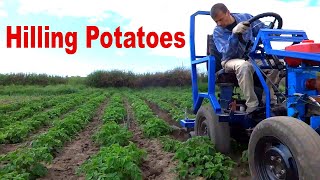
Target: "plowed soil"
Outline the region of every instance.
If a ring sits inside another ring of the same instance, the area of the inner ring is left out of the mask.
[[[165,152],[162,148],[161,143],[156,139],[148,139],[143,137],[143,134],[139,127],[137,123],[131,108],[126,101],[126,106],[128,110],[130,125],[129,129],[134,133],[133,141],[138,145],[138,147],[146,150],[148,155],[141,167],[143,175],[143,179],[152,180],[156,179],[157,180],[174,180],[177,176],[172,170],[177,166],[177,162],[172,159],[174,155],[173,153]]]
[[[91,155],[95,154],[99,151],[99,147],[91,141],[91,136],[95,133],[102,124],[102,117],[105,108],[107,104],[107,100],[101,104],[96,113],[94,117],[83,131],[78,134],[75,139],[66,144],[60,153],[58,153],[51,164],[47,166],[48,170],[48,174],[40,180],[73,180],[84,179],[84,177],[79,177],[76,173],[77,168],[86,160],[89,159]]]

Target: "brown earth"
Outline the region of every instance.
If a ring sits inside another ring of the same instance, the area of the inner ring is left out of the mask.
[[[24,143],[9,144],[1,144],[0,147],[0,155],[9,153],[10,152],[14,151],[19,148],[22,147],[27,146],[28,142],[22,142]]]
[[[148,105],[158,117],[164,120],[170,124],[175,129],[172,135],[171,133],[171,136],[175,139],[182,141],[184,141],[188,139],[189,138],[188,134],[185,130],[181,128],[180,124],[176,121],[174,121],[170,115],[166,111],[162,110],[155,104],[146,100],[145,101]],[[250,172],[246,163],[242,163],[241,164],[240,159],[242,155],[242,149],[240,152],[236,152],[230,155],[233,160],[239,164],[233,169],[232,173],[232,177],[236,178],[238,180],[249,180],[251,179]]]
[[[30,146],[33,139],[37,136],[45,132],[47,132],[50,127],[53,127],[49,125],[45,125],[38,129],[33,132],[30,133],[26,139],[19,143],[5,144],[0,144],[0,155],[2,154],[6,154],[13,151],[18,150],[16,149],[21,148],[25,147]],[[61,115],[59,118],[60,119],[62,119],[70,113],[76,110],[77,108],[77,106],[66,113]],[[46,109],[45,108],[44,112],[49,110],[50,108]]]
[[[240,159],[242,155],[240,152],[238,152],[231,155],[230,156],[237,164],[233,169],[231,173],[231,177],[236,179],[237,180],[251,180],[250,172],[249,167],[247,163],[242,163]]]
[[[102,124],[102,118],[105,108],[107,104],[107,100],[105,100],[100,106],[97,111],[93,119],[83,131],[79,133],[77,137],[73,140],[65,144],[64,148],[61,152],[57,154],[55,158],[51,164],[47,166],[48,170],[48,174],[44,177],[39,179],[46,180],[67,180],[84,179],[84,177],[76,175],[77,168],[86,160],[90,158],[91,155],[96,154],[99,150],[99,146],[95,144],[91,139],[91,137],[97,130]]]
[[[150,139],[144,138],[143,133],[140,129],[135,120],[134,115],[130,106],[126,101],[126,105],[128,112],[130,124],[129,129],[134,133],[133,142],[137,144],[139,148],[146,150],[147,154],[146,158],[143,162],[141,166],[142,173],[143,179],[148,180],[171,180],[176,179],[177,175],[172,171],[176,166],[177,162],[173,160],[174,153],[165,152],[162,148],[161,143],[156,139]]]
[[[145,101],[147,104],[152,110],[159,118],[164,120],[173,127],[174,130],[172,134],[171,135],[173,138],[182,141],[186,141],[189,137],[188,133],[185,129],[181,128],[181,126],[177,121],[173,120],[171,116],[165,111],[159,108],[158,105],[155,104],[151,102],[147,101]]]
[[[47,180],[74,179],[84,179],[83,175],[79,177],[76,173],[77,168],[94,154],[95,154],[99,151],[99,147],[92,142],[91,137],[94,133],[102,124],[101,120],[107,101],[105,101],[99,108],[91,122],[88,125],[75,139],[65,144],[63,150],[57,154],[55,158],[51,164],[47,166],[48,170],[48,174],[44,177],[39,179]],[[160,141],[156,139],[151,139],[145,138],[135,119],[131,108],[127,101],[125,102],[129,117],[129,130],[133,132],[134,134],[132,141],[137,144],[139,148],[146,150],[147,156],[141,166],[142,174],[144,180],[170,180],[177,179],[177,174],[173,171],[178,162],[173,160],[174,153],[167,152],[163,150]],[[160,109],[157,105],[147,102],[148,105],[159,118],[163,119],[172,126],[177,128],[171,136],[175,139],[185,141],[188,137],[188,133],[181,128],[180,127],[179,123],[173,120],[168,113]],[[243,177],[242,175],[247,169],[245,165],[241,164],[240,166],[235,168],[233,172],[233,177],[237,177],[238,180],[249,180],[250,176]],[[234,159],[238,159],[240,155],[235,155]],[[196,179],[201,179],[200,177]]]

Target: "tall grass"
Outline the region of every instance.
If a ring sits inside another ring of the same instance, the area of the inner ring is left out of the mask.
[[[93,72],[86,77],[75,76],[69,77],[54,76],[45,74],[24,73],[0,74],[0,86],[40,86],[59,85],[82,86],[87,86],[96,88],[115,87],[115,88],[122,87],[134,88],[153,87],[162,87],[175,86],[182,87],[191,85],[191,72],[189,69],[179,67],[163,72],[148,73],[144,73],[138,74],[130,71],[112,70],[108,71],[104,70],[101,70]],[[206,77],[202,74],[199,74],[199,82],[203,82],[207,83]]]
[[[149,73],[139,74],[135,74],[131,72],[119,71],[121,70],[104,71],[102,70],[93,72],[87,76],[87,85],[95,87],[128,87],[132,88],[149,87],[156,87],[179,86],[186,86],[191,85],[191,75],[190,70],[182,68],[177,68],[165,72]]]
[[[16,95],[32,95],[36,96],[41,95],[54,95],[69,94],[78,92],[83,90],[85,88],[81,86],[76,86],[66,85],[62,84],[64,85],[50,85],[43,87],[44,86],[32,85],[16,85],[4,86],[0,86],[0,95],[7,95],[11,96]]]
[[[11,73],[9,74],[0,74],[0,85],[40,85],[44,86],[48,85],[65,84],[67,83],[67,79],[64,78],[59,76],[53,76],[45,74],[41,74],[29,73],[31,74],[23,73]]]

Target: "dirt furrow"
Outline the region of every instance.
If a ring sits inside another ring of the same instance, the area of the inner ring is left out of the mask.
[[[177,121],[173,120],[171,116],[165,111],[159,108],[158,105],[155,104],[146,100],[145,101],[149,107],[159,118],[164,120],[169,124],[170,124],[173,129],[173,131],[171,135],[171,137],[180,141],[186,141],[189,137],[188,132],[184,129],[181,126]]]
[[[37,136],[48,131],[48,129],[52,127],[51,125],[45,125],[38,129],[34,131],[35,132],[30,133],[26,139],[19,143],[5,144],[0,144],[0,155],[2,154],[6,154],[13,151],[18,150],[16,149],[25,147],[30,146],[33,139]],[[69,114],[75,111],[78,107],[75,107],[66,113],[62,114],[58,119],[62,120]],[[49,109],[45,110],[48,111]]]
[[[45,180],[67,180],[84,179],[84,177],[79,177],[76,173],[77,168],[86,160],[90,158],[91,155],[96,154],[99,150],[99,146],[98,146],[92,142],[91,137],[97,130],[102,124],[102,118],[105,108],[107,104],[107,100],[105,100],[100,106],[97,111],[95,115],[86,128],[81,132],[78,135],[73,141],[69,142],[64,146],[63,150],[59,153],[57,155],[51,164],[47,166],[48,170],[48,175],[40,179]]]
[[[145,99],[145,101],[155,114],[157,114],[159,118],[160,118],[164,120],[169,123],[173,128],[174,126],[174,131],[171,135],[172,138],[182,141],[186,141],[189,137],[188,133],[182,128],[181,127],[179,123],[171,118],[171,116],[165,111],[159,108],[159,106]],[[239,165],[234,170],[232,173],[233,176],[238,178],[238,180],[249,180],[250,178],[251,177],[247,175],[249,172],[248,165],[244,164],[245,163],[240,163],[241,154],[242,150],[240,153],[236,154],[233,155],[236,157],[232,157],[235,161],[239,163]],[[197,179],[201,179],[200,177]]]
[[[144,138],[143,133],[134,119],[134,115],[130,106],[128,102],[125,102],[129,117],[130,125],[129,129],[134,133],[133,142],[137,144],[139,148],[145,149],[147,153],[147,158],[144,160],[141,168],[143,176],[143,179],[148,180],[169,180],[176,179],[176,175],[173,171],[177,164],[173,159],[174,153],[165,152],[162,148],[160,141],[156,139],[150,139]]]

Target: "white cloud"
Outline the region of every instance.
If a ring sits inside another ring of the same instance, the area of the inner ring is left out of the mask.
[[[59,50],[47,49],[19,49],[13,48],[11,49],[5,48],[4,43],[0,43],[1,53],[1,63],[0,70],[1,74],[12,73],[35,73],[39,74],[44,73],[49,75],[70,76],[80,76],[84,77],[93,72],[97,70],[108,70],[115,69],[127,71],[131,71],[137,73],[154,72],[154,70],[158,71],[164,71],[168,70],[167,62],[165,61],[155,63],[151,61],[144,64],[144,66],[141,66],[141,63],[136,63],[141,60],[136,57],[131,58],[129,63],[115,59],[108,59],[104,61],[91,61],[80,55],[76,53],[72,55],[66,55],[63,49]],[[123,56],[127,53],[119,50],[115,52],[119,56]],[[179,62],[175,63],[178,67]]]
[[[61,0],[50,1],[48,0],[20,0],[20,8],[18,9],[18,13],[22,14],[26,14],[30,13],[34,14],[41,13],[45,13],[50,15],[59,16],[63,16],[86,17],[102,17],[106,14],[104,12],[105,8],[104,7],[99,5],[101,1],[95,0],[86,1],[82,0],[67,0],[69,1]]]
[[[76,55],[71,55],[65,56],[63,51],[60,55],[60,53],[51,53],[50,51],[43,49],[1,49],[1,55],[2,59],[0,69],[0,73],[9,73],[13,72],[16,73],[20,72],[25,73],[43,73],[52,75],[67,76],[85,76],[90,73],[97,67],[88,62],[83,62],[81,58]]]
[[[4,10],[4,2],[2,1],[0,1],[0,18],[3,17],[8,17],[8,14],[6,10]]]
[[[105,32],[106,31],[110,32],[111,30],[111,28],[106,26],[101,26],[99,27],[98,27],[101,32]]]
[[[91,18],[87,21],[91,24],[95,24],[99,21],[101,20],[98,18]]]
[[[0,17],[8,17],[8,13],[5,11],[4,10],[0,10]]]
[[[97,17],[93,17],[88,20],[88,22],[92,24],[96,24],[98,22],[104,21],[103,20],[108,18],[112,16],[111,15],[106,13],[103,13],[101,16]]]
[[[124,56],[126,54],[125,51],[121,50],[116,50],[115,54],[118,56]]]

